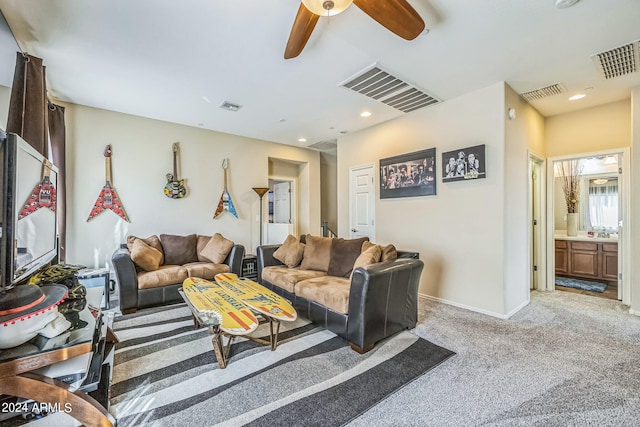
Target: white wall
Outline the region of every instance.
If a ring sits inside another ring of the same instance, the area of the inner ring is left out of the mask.
[[[299,182],[304,198],[305,209],[301,211],[300,232],[309,232],[311,224],[320,224],[320,175],[319,154],[314,151],[164,122],[77,105],[69,105],[66,110],[69,201],[68,212],[68,262],[93,266],[95,262],[104,265],[121,242],[130,234],[145,236],[153,234],[186,234],[195,233],[207,235],[218,232],[237,243],[244,245],[248,253],[254,253],[259,241],[259,198],[251,188],[264,186],[268,181],[269,156],[304,163],[306,177]],[[86,223],[87,217],[105,180],[103,151],[107,143],[113,146],[112,167],[114,184],[132,223],[127,223],[111,212],[105,212]],[[189,193],[184,199],[170,199],[164,196],[165,174],[172,171],[172,142],[180,141],[180,177],[185,178]],[[239,220],[226,212],[214,221],[213,216],[223,189],[223,170],[220,166],[224,157],[229,159],[228,188],[239,216]]]
[[[632,167],[631,176],[631,184],[633,189],[635,189],[631,202],[631,211],[630,226],[631,238],[630,247],[631,253],[636,262],[632,262],[630,279],[631,287],[631,312],[640,316],[640,264],[637,260],[637,254],[640,253],[640,200],[637,189],[640,188],[640,170]],[[631,137],[631,165],[640,165],[640,87],[636,87],[632,92],[631,113],[632,128]]]
[[[0,129],[6,130],[6,126],[8,115],[9,102],[11,89],[7,87],[0,85]]]

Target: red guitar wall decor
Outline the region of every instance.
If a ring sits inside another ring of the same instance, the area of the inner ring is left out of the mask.
[[[56,189],[50,180],[51,168],[52,164],[46,159],[43,166],[42,181],[35,186],[31,194],[25,203],[19,214],[18,220],[22,219],[41,208],[47,208],[55,212],[56,210]]]
[[[111,184],[111,153],[112,155],[111,145],[107,145],[104,152],[105,162],[105,170],[106,182],[104,186],[101,190],[97,199],[87,219],[87,222],[106,210],[111,210],[127,222],[130,222],[115,189]]]

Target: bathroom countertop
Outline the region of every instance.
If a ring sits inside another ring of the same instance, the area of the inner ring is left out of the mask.
[[[579,232],[577,236],[567,236],[565,231],[555,231],[554,238],[558,240],[583,241],[588,241],[598,243],[618,243],[618,235],[612,235],[607,238],[592,237],[588,237],[585,232]]]

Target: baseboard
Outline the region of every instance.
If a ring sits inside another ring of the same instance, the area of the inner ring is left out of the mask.
[[[419,293],[418,297],[442,303],[475,312],[487,315],[505,320],[510,318],[516,313],[529,304],[529,300],[525,301],[509,313],[505,315],[471,306],[436,297],[430,296],[425,294]]]
[[[629,309],[629,313],[633,315],[640,316],[640,311],[635,310],[631,309]]]

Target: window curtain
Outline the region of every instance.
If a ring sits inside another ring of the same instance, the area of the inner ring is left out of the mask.
[[[618,224],[618,180],[610,180],[603,184],[594,184],[592,181],[589,186],[588,207],[589,205],[589,226],[594,228],[603,227],[608,231],[617,230]]]
[[[58,251],[59,263],[66,263],[66,160],[66,138],[65,115],[65,108],[61,106],[49,102],[48,107],[48,124],[52,155],[52,163],[58,167],[57,197],[58,227],[59,242]]]
[[[58,167],[57,200],[59,244],[58,262],[62,263],[66,262],[66,167],[65,163],[66,155],[66,145],[65,108],[47,101],[46,80],[46,70],[42,59],[17,51],[17,56],[7,122],[7,131],[17,134]],[[49,154],[49,141],[51,149]]]
[[[48,157],[47,119],[46,108],[47,110],[46,94],[45,71],[42,59],[26,54],[18,51],[12,88],[11,92],[7,125],[7,132],[11,132],[19,135],[45,157]]]

